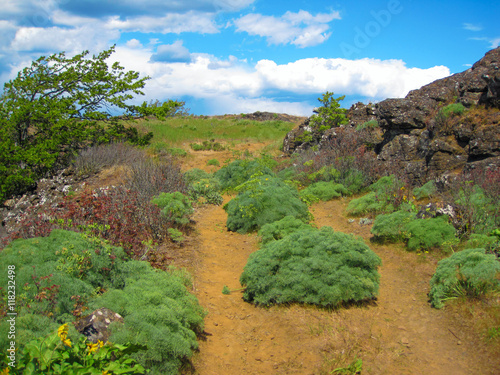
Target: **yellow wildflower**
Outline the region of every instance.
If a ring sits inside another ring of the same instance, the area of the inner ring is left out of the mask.
[[[58,328],[58,335],[61,340],[65,339],[67,337],[68,331],[68,324],[66,323]]]
[[[1,375],[8,375],[10,371],[10,367],[7,367],[1,371],[0,374]]]
[[[108,370],[104,371],[103,370],[102,375],[108,375],[109,374]]]
[[[104,345],[104,343],[100,340],[98,340],[97,345],[98,343],[99,348],[103,347]]]
[[[60,341],[62,341],[64,345],[71,347],[72,345],[71,341],[69,340],[71,339],[66,338],[62,340]]]
[[[87,344],[88,354],[89,355],[94,352],[100,347],[98,343],[94,344],[95,343],[89,343],[91,344]]]

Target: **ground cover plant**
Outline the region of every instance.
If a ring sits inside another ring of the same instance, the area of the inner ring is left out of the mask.
[[[468,249],[455,253],[451,256],[440,261],[435,273],[430,282],[431,288],[429,295],[432,306],[438,308],[442,308],[447,300],[460,297],[478,298],[491,291],[498,291],[500,286],[497,276],[500,272],[500,264],[494,254],[486,254],[485,249],[479,248],[474,249]]]
[[[330,227],[324,227],[319,230],[298,230],[277,241],[271,241],[250,256],[240,279],[241,285],[245,287],[244,297],[246,301],[261,305],[266,305],[296,302],[326,306],[336,306],[345,302],[361,301],[375,297],[378,293],[379,279],[377,268],[381,263],[380,259],[362,240],[347,234],[333,231]]]
[[[0,264],[5,268],[10,265],[15,267],[17,284],[23,285],[16,302],[17,313],[16,324],[17,347],[21,350],[28,341],[50,335],[61,324],[71,322],[88,310],[106,307],[124,316],[124,326],[115,325],[110,341],[117,344],[147,344],[148,350],[132,355],[141,365],[152,370],[152,374],[175,373],[177,368],[197,349],[196,334],[202,329],[204,313],[196,299],[186,288],[190,281],[186,273],[172,269],[164,271],[154,269],[146,262],[130,260],[121,248],[111,246],[94,237],[90,238],[75,232],[56,230],[46,237],[14,241],[0,253]],[[0,346],[3,353],[9,344],[7,340],[9,326],[5,318],[0,324]],[[7,309],[7,297],[2,295],[0,312],[5,316]],[[74,331],[68,337],[74,341],[79,341],[79,334]],[[0,282],[1,290],[6,290],[5,279]]]
[[[224,207],[228,215],[226,225],[230,231],[236,231],[240,233],[246,233],[261,228],[263,225],[277,221],[287,216],[291,216],[308,223],[310,216],[306,204],[301,201],[297,190],[275,177],[265,175],[253,178],[238,187],[239,192],[237,196],[227,203]]]
[[[33,374],[62,375],[71,374],[75,375],[94,374],[124,373],[133,375],[146,373],[145,369],[129,356],[131,354],[148,348],[143,345],[122,345],[99,341],[95,343],[87,341],[85,337],[81,337],[77,340],[72,340],[68,337],[69,333],[69,324],[62,325],[50,335],[34,339],[27,343],[23,351],[16,353],[16,365],[7,367],[8,374]],[[7,369],[2,369],[4,374]]]

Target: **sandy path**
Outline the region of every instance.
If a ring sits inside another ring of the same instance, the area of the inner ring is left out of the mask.
[[[421,259],[422,255],[407,252],[394,245],[385,246],[369,244],[382,258],[380,295],[376,303],[334,311],[322,310],[306,306],[288,306],[265,309],[243,302],[241,292],[233,292],[229,295],[221,294],[224,284],[234,289],[239,287],[239,278],[249,255],[258,248],[258,240],[255,234],[245,235],[229,232],[225,228],[226,214],[221,207],[208,206],[197,213],[195,218],[200,241],[198,267],[195,273],[195,289],[200,302],[208,311],[206,322],[207,339],[200,342],[200,352],[192,359],[197,374],[327,374],[337,367],[349,365],[357,356],[363,360],[363,374],[500,374],[500,362],[497,357],[488,357],[475,337],[471,337],[446,311],[431,309],[427,301],[428,285],[435,268],[436,261]],[[313,205],[312,210],[318,226],[329,225],[335,229],[369,238],[369,227],[349,222],[341,213],[346,202],[337,200]]]

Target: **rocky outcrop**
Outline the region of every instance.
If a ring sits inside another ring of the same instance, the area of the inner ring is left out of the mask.
[[[373,136],[371,142],[379,160],[385,163],[389,168],[404,171],[413,182],[417,183],[452,172],[491,164],[500,165],[500,47],[488,52],[483,58],[466,71],[433,82],[417,90],[411,91],[405,98],[385,100],[376,104],[355,104],[348,111],[349,126],[357,128],[370,121],[378,123],[379,129],[371,132]],[[306,142],[301,142],[308,129],[306,122],[287,135],[284,141],[284,151],[290,154],[308,148],[312,145],[317,145],[319,149],[328,145],[331,139],[329,135],[334,129],[328,130],[322,134],[310,134]],[[453,103],[464,106],[466,110],[461,116],[439,117],[439,112],[443,107]]]

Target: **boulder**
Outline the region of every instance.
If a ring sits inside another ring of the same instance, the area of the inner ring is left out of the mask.
[[[76,329],[81,333],[86,336],[89,341],[95,343],[99,340],[105,343],[111,335],[109,328],[110,324],[114,322],[118,322],[123,323],[123,317],[109,309],[105,308],[101,308],[92,312],[91,314],[79,319],[73,323]]]

